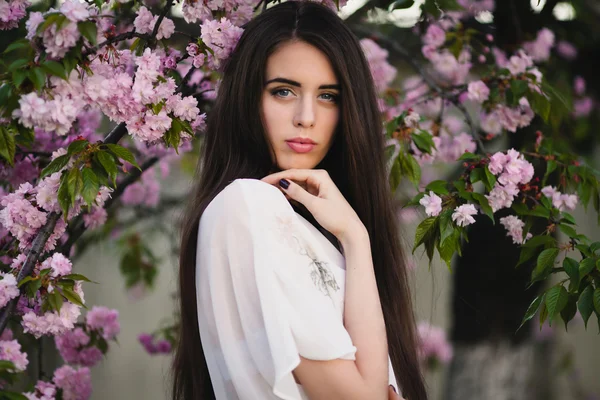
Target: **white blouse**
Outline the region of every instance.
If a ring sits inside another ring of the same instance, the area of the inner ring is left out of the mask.
[[[356,348],[343,324],[345,273],[345,259],[335,246],[314,226],[295,211],[279,189],[265,182],[255,179],[236,179],[221,191],[209,204],[200,220],[197,251],[196,282],[199,327],[201,340],[213,387],[217,400],[256,400],[277,399],[294,400],[309,399],[300,385],[296,384],[292,372],[300,363],[299,355],[312,360],[355,359]],[[398,389],[389,356],[389,383]]]

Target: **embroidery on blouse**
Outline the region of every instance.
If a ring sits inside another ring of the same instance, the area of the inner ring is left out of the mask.
[[[298,228],[294,216],[290,215],[276,215],[277,224],[279,231],[279,237],[295,251],[310,258],[311,262],[309,265],[311,268],[310,277],[317,288],[324,294],[331,297],[329,288],[336,291],[340,289],[334,276],[330,270],[327,262],[318,260],[314,251],[308,243],[299,239]]]

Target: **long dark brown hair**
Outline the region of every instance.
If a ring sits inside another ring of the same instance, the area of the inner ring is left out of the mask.
[[[210,112],[203,141],[195,186],[184,214],[181,241],[179,284],[180,306],[180,334],[173,364],[173,400],[209,400],[215,398],[201,343],[198,323],[195,278],[198,229],[200,217],[211,200],[226,186],[237,178],[261,178],[279,169],[274,161],[274,152],[268,141],[261,119],[260,109],[267,59],[278,47],[291,40],[305,41],[327,55],[341,86],[340,118],[332,147],[316,169],[326,169],[334,182],[361,219],[370,236],[374,269],[385,321],[391,362],[404,396],[411,400],[426,400],[427,395],[418,360],[414,318],[407,276],[400,244],[398,226],[386,173],[381,119],[369,67],[356,37],[333,11],[317,3],[289,1],[269,8],[244,26],[244,32],[223,70],[223,77],[214,106]]]

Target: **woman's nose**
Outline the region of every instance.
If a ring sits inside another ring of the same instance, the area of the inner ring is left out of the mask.
[[[315,112],[314,105],[312,99],[308,97],[304,97],[299,100],[298,104],[294,118],[294,126],[300,126],[306,128],[313,127],[315,123]]]

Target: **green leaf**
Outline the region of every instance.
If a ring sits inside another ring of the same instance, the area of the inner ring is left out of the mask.
[[[571,281],[569,291],[573,292],[578,290],[580,280],[579,273],[579,263],[572,258],[566,257],[563,262],[563,268],[569,277]]]
[[[458,161],[477,160],[478,160],[482,157],[481,156],[468,152],[464,152],[458,159]]]
[[[588,285],[582,292],[578,301],[578,307],[586,328],[587,330],[587,323],[590,317],[593,312],[593,296],[594,290],[592,286]]]
[[[485,177],[484,183],[488,191],[491,191],[495,185],[496,181],[496,178],[489,170],[487,165],[484,169]]]
[[[106,144],[110,152],[111,152],[119,158],[130,163],[131,164],[141,171],[141,169],[137,163],[132,153],[127,149],[121,146],[114,144]]]
[[[68,147],[67,151],[67,155],[71,156],[71,155],[79,153],[83,151],[89,143],[87,140],[83,139],[79,140],[76,140],[72,142],[71,143]]]
[[[63,295],[72,303],[77,305],[81,307],[87,308],[83,303],[80,297],[77,293],[70,289],[63,289]]]
[[[411,155],[407,154],[405,160],[407,162],[406,166],[409,180],[418,188],[421,178],[421,169],[418,163],[415,158]]]
[[[527,93],[527,98],[533,111],[542,118],[545,123],[547,123],[549,119],[551,108],[551,104],[549,100],[543,95],[532,90]]]
[[[534,299],[528,308],[522,321],[520,325],[517,330],[517,331],[521,329],[521,328],[525,323],[533,318],[533,317],[537,312],[545,297],[545,294],[541,294]]]
[[[562,223],[568,223],[574,225],[576,225],[576,222],[573,216],[570,214],[566,212],[562,212]]]
[[[425,153],[430,154],[435,147],[432,136],[429,132],[423,131],[420,133],[412,133],[411,136],[413,141],[415,145],[420,151]]]
[[[40,68],[33,68],[29,70],[28,76],[34,85],[35,89],[39,91],[40,90],[45,86],[46,80],[46,73]]]
[[[585,258],[580,262],[579,269],[579,277],[580,281],[582,279],[590,273],[595,267],[596,261],[592,258]]]
[[[81,21],[77,24],[79,32],[94,46],[97,44],[97,28],[96,24],[92,21]]]
[[[67,77],[65,67],[60,63],[55,61],[49,60],[45,60],[41,65],[42,68],[47,74],[57,76],[67,81]]]
[[[28,76],[28,71],[26,70],[17,70],[12,72],[13,82],[13,83],[17,89],[18,89]]]
[[[560,225],[559,223],[559,229],[566,235],[571,238],[575,237],[577,236],[577,232],[571,226],[567,225],[561,223]]]
[[[594,291],[593,296],[593,302],[595,310],[598,313],[600,313],[600,288],[596,288]]]
[[[17,70],[20,69],[28,64],[29,64],[30,60],[26,59],[18,59],[16,60],[10,64],[7,70],[8,72],[12,72]]]
[[[0,125],[0,156],[6,160],[10,166],[14,166],[14,160],[16,149],[15,139],[11,131]]]
[[[563,309],[560,313],[560,315],[564,322],[566,331],[568,331],[568,322],[572,320],[575,315],[577,311],[577,302],[576,304],[577,297],[573,295],[569,295],[567,303]]]
[[[70,206],[73,207],[75,203],[76,196],[80,193],[82,186],[82,179],[81,170],[78,168],[74,168],[69,171],[67,175],[67,179],[69,195],[71,202]]]
[[[38,278],[31,276],[27,276],[21,280],[18,284],[17,287],[19,288],[21,287],[28,282],[29,282]]]
[[[431,234],[431,232],[435,230],[436,225],[437,217],[429,217],[421,222],[418,226],[416,230],[415,237],[415,243],[412,251],[413,255],[417,247],[421,245]]]
[[[528,81],[526,80],[512,80],[510,83],[511,92],[512,92],[514,99],[515,99],[517,103],[520,99],[520,98],[524,96],[528,90]]]
[[[516,266],[517,267],[529,260],[537,253],[537,249],[533,247],[527,247],[523,246],[521,249],[519,260]]]
[[[562,311],[567,304],[568,300],[568,291],[561,285],[551,287],[546,293],[546,297],[545,302],[548,312],[549,324],[551,324],[555,316]]]
[[[400,161],[400,157],[397,157],[394,161],[391,168],[389,176],[390,186],[392,190],[392,192],[395,192],[399,185],[401,181],[402,177],[402,171]]]
[[[65,154],[65,155],[60,156],[55,159],[49,164],[43,170],[40,177],[42,179],[47,176],[59,171],[67,165],[70,159],[70,156],[69,156]]]
[[[549,235],[542,235],[540,236],[535,236],[533,237],[523,244],[523,247],[538,247],[542,245],[545,245],[556,246],[556,239]]]
[[[57,291],[59,290],[54,290],[53,292],[48,294],[48,300],[53,309],[59,312],[63,304],[63,299],[62,295]]]
[[[71,198],[69,192],[67,178],[66,180],[67,174],[62,174],[59,187],[57,196],[59,204],[64,213],[65,219],[67,218],[69,209],[71,204]]]
[[[595,242],[590,245],[590,251],[594,253],[599,249],[600,249],[600,242]]]
[[[428,194],[430,190],[439,195],[446,195],[449,193],[447,187],[447,182],[443,180],[435,180],[431,182],[426,186],[425,191]]]
[[[93,283],[99,283],[97,282],[91,281],[90,279],[83,275],[79,274],[69,274],[61,277],[61,279],[69,279],[73,280],[82,281]]]
[[[479,193],[472,193],[473,198],[478,202],[481,207],[482,211],[490,218],[494,225],[495,225],[495,221],[492,208],[489,204],[488,199],[483,195]]]
[[[471,183],[475,183],[484,179],[485,173],[483,170],[483,168],[479,168],[479,167],[473,169],[470,174],[470,181]]]
[[[460,231],[457,229],[453,229],[451,233],[438,247],[438,251],[440,254],[441,259],[445,262],[449,270],[451,271],[451,261],[454,254],[457,250],[460,245]]]
[[[537,282],[536,281],[545,279],[550,273],[553,267],[555,260],[559,253],[559,248],[550,248],[542,251],[538,257],[537,264],[532,273],[531,283]]]
[[[31,48],[30,41],[27,39],[22,38],[24,39],[20,39],[13,42],[7,46],[3,53],[6,54],[15,50],[26,48]]]
[[[99,192],[99,182],[97,177],[93,171],[90,168],[84,167],[82,171],[82,176],[83,186],[81,192],[82,196],[86,202],[90,206],[95,203],[96,198]]]
[[[542,205],[538,205],[526,213],[526,215],[530,215],[545,218],[547,219],[550,218],[550,211]]]
[[[107,173],[110,178],[113,182],[113,186],[116,186],[116,178],[118,171],[114,158],[106,152],[102,151],[99,151],[95,154],[98,160]]]

